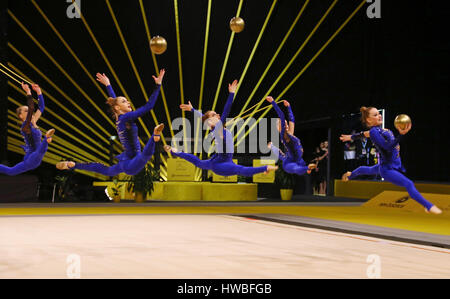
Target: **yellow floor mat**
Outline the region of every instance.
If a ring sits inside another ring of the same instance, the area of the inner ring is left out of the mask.
[[[0,208],[0,216],[41,215],[74,215],[105,214],[245,214],[249,215],[256,214],[281,214],[302,216],[330,220],[341,221],[414,231],[444,235],[450,235],[450,218],[445,215],[436,215],[424,213],[401,211],[381,211],[377,209],[362,207],[346,207],[324,206],[320,207],[302,206],[206,206],[185,206],[161,207],[143,206],[121,207],[116,205],[109,207],[78,207],[74,206],[60,207],[46,207]]]

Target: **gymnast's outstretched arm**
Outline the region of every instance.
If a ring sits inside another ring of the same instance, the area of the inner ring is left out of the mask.
[[[98,73],[96,75],[97,79],[95,79],[101,83],[106,86],[107,92],[109,97],[116,98],[116,95],[110,83],[110,81],[108,77],[103,73],[104,74]]]
[[[369,138],[370,138],[370,134],[369,131],[361,131],[360,133],[356,133],[351,135],[346,135],[342,134],[340,137],[340,139],[342,142],[346,142],[356,140],[364,138],[362,137]]]
[[[22,82],[21,85],[22,89],[26,92],[27,102],[28,109],[27,114],[22,130],[25,134],[31,134],[31,125],[34,109],[34,102],[33,98],[31,94],[31,91],[28,85]]]
[[[291,106],[289,102],[285,100],[283,100],[284,106],[287,107],[288,111],[288,121],[289,119],[288,128],[288,132],[290,135],[294,135],[295,127],[295,120],[294,115],[292,111]]]
[[[274,99],[270,96],[269,96],[265,99],[270,103],[271,103],[277,114],[280,120],[281,128],[281,129],[280,133],[283,138],[285,130],[286,130],[285,121],[285,116],[284,114],[279,107]]]
[[[184,111],[188,111],[193,112],[195,117],[202,118],[204,115],[198,110],[193,108],[193,107],[190,101],[188,101],[188,104],[182,104],[180,105],[180,109]]]
[[[35,113],[33,117],[33,122],[36,124],[39,119],[44,111],[45,107],[45,104],[43,95],[41,90],[38,84],[32,84],[32,89],[37,93],[38,97],[38,109]]]
[[[222,124],[224,124],[226,123],[226,119],[231,110],[232,102],[233,104],[234,95],[236,91],[238,83],[238,82],[239,81],[235,80],[230,84],[228,85],[229,95],[226,101],[223,112],[222,111],[221,119],[220,119]]]
[[[134,111],[128,112],[124,114],[121,116],[121,120],[126,122],[132,120],[134,120],[153,109],[154,106],[159,95],[162,81],[163,78],[166,70],[162,69],[158,77],[152,76],[155,81],[156,85],[156,87],[145,105],[139,108]]]

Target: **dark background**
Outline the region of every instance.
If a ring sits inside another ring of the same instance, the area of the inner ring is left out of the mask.
[[[381,19],[369,19],[366,14],[367,3],[283,97],[292,103],[297,122],[297,137],[310,128],[330,126],[331,178],[341,177],[343,164],[343,148],[338,139],[343,127],[343,115],[357,113],[362,105],[386,109],[386,127],[393,129],[393,120],[397,114],[406,113],[413,119],[413,128],[401,145],[402,159],[410,177],[415,180],[449,182],[448,128],[449,92],[449,54],[448,23],[450,12],[441,2],[388,1],[381,0]],[[7,42],[12,44],[111,133],[115,135],[114,128],[107,123],[6,12],[11,11],[93,100],[106,111],[105,99],[75,61],[30,1],[2,1],[1,22],[3,39],[0,51],[2,63],[10,62],[61,101],[65,99],[8,47]],[[207,5],[207,0],[179,1],[178,2],[184,98],[198,107]],[[81,11],[136,107],[146,103],[105,2],[100,0],[81,0]],[[172,120],[180,115],[180,86],[173,1],[143,1],[152,36],[161,35],[168,41],[168,50],[163,54],[157,56],[158,66],[167,70],[163,85]],[[304,2],[300,1],[279,0],[237,95],[230,116],[237,115],[259,79]],[[122,93],[80,19],[70,19],[65,15],[69,4],[64,1],[37,1],[38,4],[91,73],[104,72],[109,76],[117,94]],[[236,13],[239,1],[217,1],[212,1],[212,6],[204,89],[203,109],[211,108],[218,83],[230,35],[229,21]],[[273,1],[245,0],[240,15],[246,22],[245,30],[235,36],[224,78],[221,86],[216,110],[220,113],[227,95],[227,84],[241,75],[271,5]],[[148,94],[154,89],[154,70],[138,0],[123,1],[111,0],[111,4]],[[258,102],[275,80],[332,2],[328,0],[310,1],[303,15],[254,97],[250,106]],[[339,2],[272,92],[274,98],[281,92],[358,5],[360,1],[347,0]],[[22,156],[6,151],[5,106],[7,94],[20,102],[25,98],[6,84],[5,76],[1,75],[2,119],[1,159],[12,164],[19,162]],[[154,109],[159,121],[167,123],[161,97]],[[43,162],[41,168],[31,173],[55,172],[54,167]],[[70,118],[47,98],[47,105],[64,117]],[[149,115],[142,118],[149,130],[153,131],[154,123]],[[321,141],[328,136],[317,136],[317,144]],[[46,113],[45,117],[54,122],[59,122]],[[15,110],[15,106],[8,102],[7,107]],[[276,117],[272,110],[266,117]],[[308,134],[308,143],[314,143]],[[85,122],[91,123],[78,113]],[[164,136],[170,137],[167,129]]]

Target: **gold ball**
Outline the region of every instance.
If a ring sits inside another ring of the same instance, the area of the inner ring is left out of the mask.
[[[397,116],[394,121],[394,126],[398,129],[402,130],[406,128],[407,125],[411,123],[411,120],[409,116],[405,114],[401,114]]]
[[[165,52],[167,48],[167,43],[165,39],[164,38],[159,36],[156,36],[151,39],[150,44],[151,51],[156,54],[161,54]]]
[[[243,19],[239,17],[233,17],[230,21],[230,28],[233,32],[238,33],[242,31],[243,31],[244,27],[245,27],[245,23]]]

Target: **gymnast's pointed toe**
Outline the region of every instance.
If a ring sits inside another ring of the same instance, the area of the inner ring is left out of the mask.
[[[75,163],[71,161],[61,161],[56,164],[56,168],[60,170],[66,170],[74,167],[75,165]]]
[[[441,214],[442,212],[443,211],[436,206],[434,204],[427,212],[434,214]]]
[[[55,132],[55,129],[51,128],[53,129],[48,130],[46,133],[46,137],[49,138],[53,136]]]
[[[343,174],[342,177],[342,181],[348,181],[349,179],[348,178],[351,174],[351,172],[347,172]]]
[[[160,135],[162,132],[165,126],[162,122],[160,125],[159,123],[159,125],[155,127],[154,132],[155,135]]]
[[[171,146],[170,145],[166,145],[163,147],[164,149],[167,153],[171,152]]]

